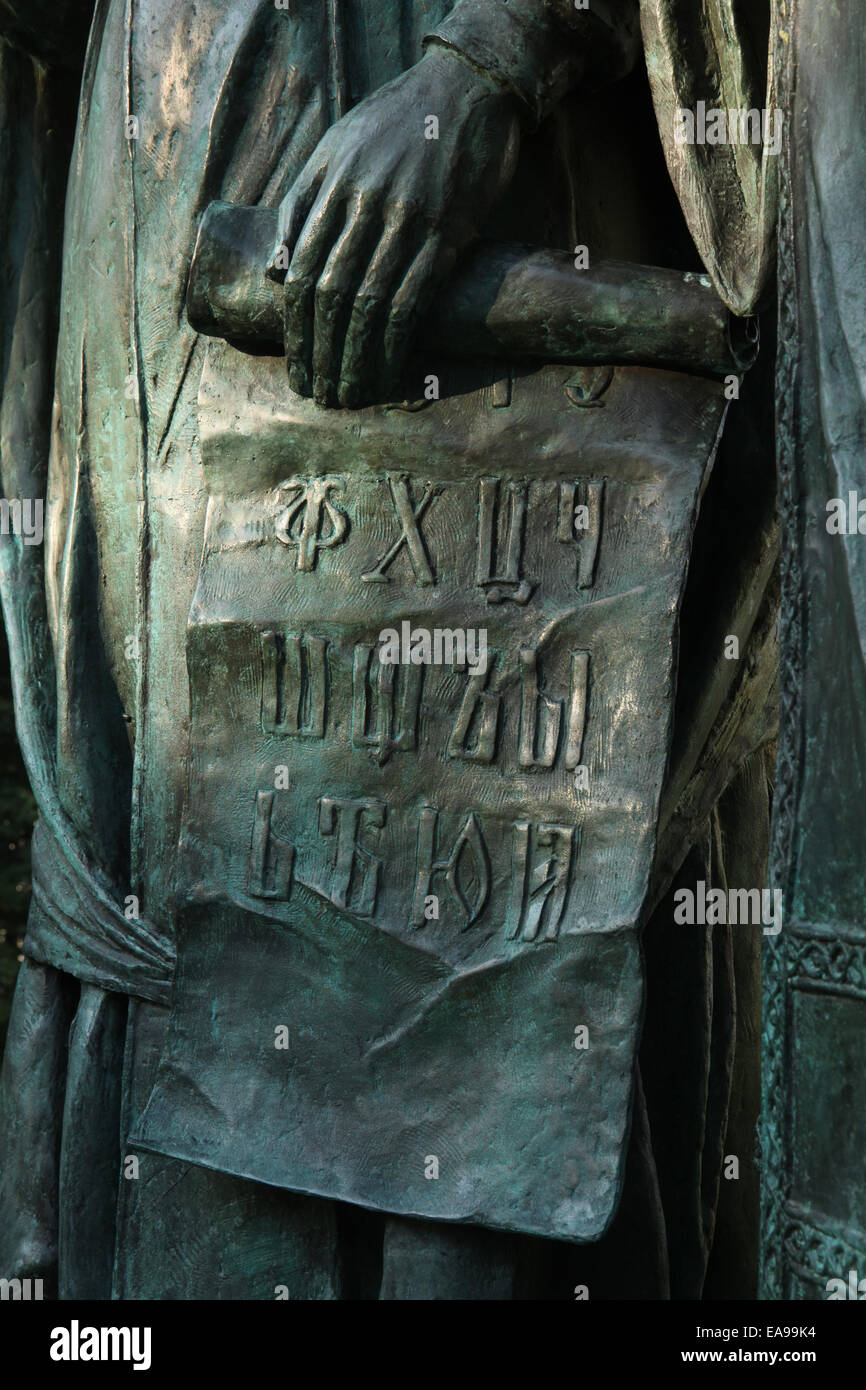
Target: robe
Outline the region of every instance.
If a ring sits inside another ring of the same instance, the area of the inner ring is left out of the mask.
[[[13,196],[4,211],[4,239],[13,250],[3,284],[2,466],[4,494],[47,497],[45,556],[3,537],[3,587],[20,735],[41,818],[34,844],[34,902],[6,1058],[2,1106],[12,1161],[4,1164],[4,1270],[56,1280],[61,1297],[152,1296],[156,1276],[182,1296],[196,1296],[176,1271],[154,1275],[159,1247],[149,1219],[183,1171],[185,1199],[215,1231],[225,1210],[244,1210],[244,1251],[258,1249],[256,1230],[292,1248],[284,1283],[329,1298],[347,1286],[340,1255],[357,1214],[295,1194],[255,1196],[255,1185],[162,1161],[140,1190],[118,1177],[117,1130],[129,1135],[146,1102],[162,1047],[174,960],[171,920],[188,735],[184,638],[202,545],[205,503],[196,403],[206,346],[184,320],[185,285],[198,219],[211,199],[276,206],[326,129],[351,105],[414,62],[432,33],[515,87],[533,114],[513,186],[486,230],[497,237],[568,248],[585,241],[596,255],[693,267],[698,253],[722,298],[739,314],[758,306],[773,253],[773,167],[761,150],[676,146],[671,112],[703,96],[723,107],[766,106],[761,22],[741,32],[728,0],[715,0],[704,23],[673,0],[647,0],[639,7],[649,92],[639,55],[637,6],[602,6],[593,76],[569,49],[567,26],[553,38],[516,10],[514,43],[492,42],[483,2],[310,6],[166,4],[166,0],[103,0],[95,6],[83,68],[60,254],[59,219],[65,170],[62,128],[73,109],[86,6],[71,6],[42,27],[14,3],[2,7],[5,109],[23,110],[3,151]],[[714,628],[755,637],[754,679],[739,684],[707,648],[699,607],[713,588],[697,566],[683,619],[688,660],[647,908],[662,900],[690,857],[718,861],[719,807],[737,779],[748,782],[766,820],[767,783],[753,758],[772,736],[772,489],[757,487],[754,523],[731,562]],[[695,1020],[707,1069],[716,1052],[728,1083],[696,1078],[702,1109],[691,1170],[671,1181],[669,1212],[682,1184],[695,1204],[687,1233],[667,1237],[679,1263],[675,1287],[690,1297],[706,1276],[733,1049],[731,1015]],[[638,1210],[657,1251],[665,1198],[654,1175],[645,1103],[638,1087],[633,1142]],[[383,1287],[399,1297],[414,1242],[468,1240],[395,1221],[386,1227]],[[702,999],[717,965],[733,990],[731,942],[702,945],[693,964]],[[465,1256],[489,1267],[513,1289],[512,1264],[486,1246]],[[239,1254],[220,1297],[259,1285]],[[647,1287],[669,1290],[671,1249],[658,1255]],[[663,176],[663,154],[686,221],[682,222]],[[583,138],[587,120],[612,135],[599,142]],[[633,83],[626,111],[618,101],[619,83]],[[157,1224],[163,1243],[172,1224],[165,1209]],[[647,198],[646,167],[660,175]],[[658,1092],[666,1087],[663,1066],[651,1080]]]

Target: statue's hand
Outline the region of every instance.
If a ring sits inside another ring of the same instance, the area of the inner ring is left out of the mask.
[[[355,406],[395,391],[414,328],[462,249],[475,237],[514,173],[520,134],[520,101],[449,49],[432,46],[419,63],[360,103],[325,134],[280,207],[279,236],[268,271],[279,280],[285,268],[285,341],[291,388],[323,405]],[[438,138],[428,138],[432,117],[438,118]]]

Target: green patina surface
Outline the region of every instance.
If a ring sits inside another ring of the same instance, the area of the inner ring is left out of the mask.
[[[3,635],[0,647],[0,1055],[3,1051],[30,895],[29,862],[29,837],[36,814],[36,807],[28,785],[16,738],[6,643]]]

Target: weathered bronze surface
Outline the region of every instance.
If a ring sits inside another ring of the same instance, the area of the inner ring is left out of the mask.
[[[755,358],[755,321],[734,318],[713,289],[708,277],[627,263],[605,262],[575,274],[574,258],[563,252],[489,243],[475,251],[448,284],[419,329],[419,346],[454,358],[493,357],[516,361],[652,365],[722,376],[749,368]],[[277,212],[213,203],[202,217],[192,261],[187,292],[187,316],[196,331],[257,348],[282,348],[284,337],[282,288],[262,274],[262,266],[276,234]]]
[[[500,401],[501,370],[426,360],[443,385],[443,399],[413,410],[324,411],[289,391],[283,361],[248,357],[227,346],[210,352],[199,397],[203,461],[210,494],[202,563],[190,619],[191,771],[182,876],[193,903],[178,916],[179,965],[168,1051],[134,1143],[268,1182],[400,1211],[587,1240],[610,1220],[619,1184],[642,993],[637,928],[649,874],[672,709],[674,632],[698,501],[725,404],[720,385],[637,369],[619,369],[595,410],[570,401],[568,367],[516,374]],[[487,668],[480,674],[458,663],[384,665],[382,633],[407,630],[486,633]],[[294,1040],[288,1055],[267,1045],[280,1021]],[[238,997],[238,976],[258,981],[246,1004]],[[425,1179],[426,1156],[439,1156],[439,1179]],[[574,1043],[581,1025],[589,1029],[589,1048]]]
[[[779,264],[780,342],[778,374],[780,507],[786,539],[783,594],[781,731],[773,844],[774,880],[787,905],[786,931],[764,951],[764,1163],[763,1298],[846,1299],[866,1268],[866,1190],[862,1157],[866,1146],[866,951],[863,788],[866,771],[866,689],[863,658],[866,621],[862,519],[866,425],[866,313],[860,228],[866,204],[866,173],[861,142],[866,82],[864,48],[847,27],[852,16],[838,7],[821,10],[799,0],[786,6],[787,42],[779,52],[779,85],[789,115],[783,161]],[[830,515],[842,505],[844,524],[834,532]]]
[[[82,68],[80,4],[35,25],[17,2],[2,5],[2,96],[13,136],[3,151],[24,190],[0,215],[10,252],[4,288],[3,489],[47,498],[45,556],[4,535],[2,579],[22,741],[42,819],[34,847],[34,901],[0,1099],[0,1275],[41,1270],[61,1297],[273,1297],[277,1282],[294,1297],[429,1296],[517,1297],[519,1287],[570,1298],[576,1279],[547,1247],[597,1249],[597,1288],[619,1297],[627,1278],[647,1297],[699,1297],[708,1271],[728,1117],[748,1088],[737,1068],[731,937],[698,937],[679,1054],[689,1063],[665,1097],[664,1047],[638,1060],[646,975],[661,959],[647,921],[663,919],[675,876],[761,873],[734,842],[720,854],[726,793],[760,845],[768,809],[762,751],[772,733],[772,517],[750,476],[768,468],[746,416],[721,429],[756,347],[750,317],[766,291],[775,220],[773,158],[759,146],[681,146],[671,138],[676,110],[706,97],[726,106],[764,106],[769,5],[742,17],[726,0],[611,0],[581,12],[567,0],[343,0],[329,5],[108,0],[97,5]],[[383,632],[484,632],[488,661],[383,662]],[[335,1200],[376,1211],[379,1273],[360,1272]],[[713,532],[738,486],[740,532],[713,592]],[[68,154],[51,134],[78,104],[62,245],[59,211]],[[719,633],[742,635],[743,667],[724,659]],[[141,1162],[141,1182],[120,1177],[129,1153]],[[713,594],[698,623],[688,593]]]

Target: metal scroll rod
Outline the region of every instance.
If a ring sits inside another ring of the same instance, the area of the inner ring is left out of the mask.
[[[732,317],[705,276],[626,262],[602,261],[590,269],[577,270],[570,254],[550,249],[489,242],[478,245],[463,259],[419,329],[419,347],[455,358],[485,357],[517,362],[653,366],[714,377],[743,372],[753,363],[757,350],[757,321]],[[187,316],[193,329],[259,352],[283,353],[282,290],[263,273],[276,236],[277,210],[213,202],[205,212],[199,230],[188,283]]]

